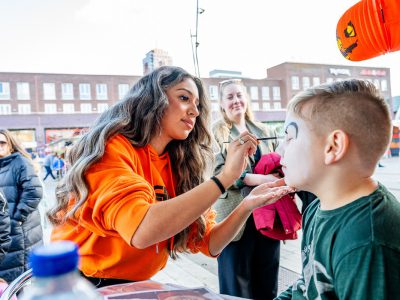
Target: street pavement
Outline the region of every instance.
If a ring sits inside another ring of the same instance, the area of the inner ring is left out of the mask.
[[[219,292],[218,281],[218,269],[216,259],[210,258],[200,254],[184,254],[176,261],[170,260],[165,269],[160,272],[151,279],[165,283],[173,283],[188,287],[193,287],[206,286],[215,292]],[[280,272],[279,273],[279,291],[283,290],[293,283],[301,271],[301,262],[300,249],[301,233],[300,231],[298,240],[291,240],[281,244]],[[383,167],[377,167],[373,177],[386,186],[396,197],[400,201],[400,157],[393,157],[380,160]],[[50,208],[54,203],[54,191],[57,181],[49,178],[44,182],[45,188],[45,197],[40,206],[41,211],[43,212]],[[45,239],[47,242],[51,227],[44,217],[42,218],[45,235]]]

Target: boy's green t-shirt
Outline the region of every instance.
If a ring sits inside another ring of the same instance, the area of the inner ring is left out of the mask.
[[[320,201],[314,201],[306,210],[303,216],[302,264],[303,268],[302,275],[295,284],[280,295],[277,299],[367,299],[375,300],[384,299],[400,299],[400,202],[380,183],[378,189],[368,196],[359,199],[347,205],[334,210],[320,210]]]

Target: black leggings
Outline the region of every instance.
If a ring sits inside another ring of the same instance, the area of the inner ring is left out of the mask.
[[[256,230],[253,217],[251,215],[246,223],[246,227],[242,237],[239,241],[229,243],[227,247],[222,252],[218,258],[218,272],[220,289],[220,293],[240,297],[259,300],[267,300],[275,298],[277,294],[280,253],[280,241],[266,237]]]
[[[97,288],[99,288],[107,286],[119,284],[130,283],[134,282],[134,281],[122,279],[106,278],[89,277],[80,272],[81,276],[88,280],[89,281]]]

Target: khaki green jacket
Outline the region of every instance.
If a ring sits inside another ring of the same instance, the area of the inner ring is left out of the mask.
[[[214,175],[219,174],[224,166],[227,153],[227,149],[228,143],[224,143],[226,140],[230,142],[237,139],[240,134],[236,127],[229,128],[223,120],[218,120],[212,127],[214,138],[216,143],[215,147],[215,160]],[[226,218],[239,204],[243,199],[240,189],[234,184],[228,188],[226,192],[220,196],[216,203],[213,206],[217,214],[216,221],[220,222]],[[267,128],[265,124],[257,122],[246,121],[246,125],[249,131],[258,137],[267,137],[274,136],[275,132]],[[272,140],[268,140],[266,141],[260,141],[259,147],[260,149],[261,155],[274,151],[276,148],[276,141]],[[254,157],[250,157],[246,169],[247,173],[252,173],[252,170],[255,164]],[[233,241],[236,241],[240,239],[243,233],[245,226],[243,226]]]

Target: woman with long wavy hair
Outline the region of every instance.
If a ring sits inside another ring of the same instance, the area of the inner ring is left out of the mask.
[[[201,81],[179,67],[161,67],[139,80],[122,100],[103,113],[93,126],[71,150],[69,156],[71,167],[57,188],[56,193],[58,205],[47,215],[56,227],[51,235],[53,240],[73,240],[79,245],[81,257],[80,270],[88,279],[98,287],[112,284],[149,279],[165,266],[169,255],[175,259],[178,252],[200,252],[215,257],[233,237],[254,208],[278,199],[291,189],[282,186],[271,188],[265,184],[255,190],[225,222],[215,225],[213,212],[210,207],[222,192],[240,176],[247,157],[255,151],[257,142],[254,136],[246,132],[231,144],[224,170],[217,176],[205,181],[206,164],[212,159],[211,138],[208,128],[209,106]]]

